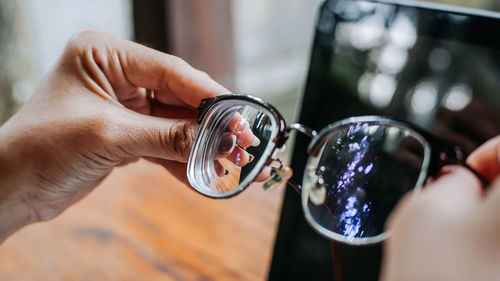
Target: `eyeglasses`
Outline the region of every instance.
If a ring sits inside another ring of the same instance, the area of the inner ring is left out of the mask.
[[[265,188],[287,181],[293,173],[276,156],[283,147],[291,131],[295,130],[312,138],[307,150],[309,157],[307,161],[301,186],[287,182],[301,194],[303,211],[308,222],[317,232],[326,237],[344,243],[356,245],[367,245],[381,242],[389,235],[384,230],[385,222],[398,201],[409,191],[418,192],[429,177],[435,176],[444,165],[457,164],[466,166],[462,150],[459,146],[438,138],[411,124],[377,116],[355,117],[336,122],[324,128],[318,133],[304,125],[294,124],[287,126],[281,114],[272,106],[261,99],[247,95],[225,95],[203,100],[199,108],[198,122],[200,126],[190,153],[187,168],[187,177],[190,184],[199,193],[212,198],[227,198],[237,195],[255,182],[264,182]]]

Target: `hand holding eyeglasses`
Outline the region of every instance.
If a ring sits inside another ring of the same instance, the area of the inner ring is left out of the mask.
[[[304,169],[302,184],[288,182],[302,195],[302,206],[307,220],[315,230],[325,237],[344,243],[359,245],[380,243],[388,237],[390,231],[383,231],[387,218],[400,199],[409,191],[418,192],[427,180],[435,176],[444,165],[460,164],[473,170],[465,164],[465,157],[460,146],[439,138],[411,124],[378,116],[353,117],[330,124],[318,133],[300,124],[292,124],[288,127],[277,110],[261,99],[246,95],[226,95],[203,100],[199,108],[198,121],[200,125],[188,160],[187,175],[190,185],[200,193],[213,198],[227,198],[237,195],[257,180],[266,180],[264,187],[286,182],[291,175],[291,170],[283,165],[277,157],[277,152],[283,148],[291,130],[296,130],[312,138],[307,150],[309,157]],[[234,130],[235,119],[244,128],[248,135],[258,139],[258,145],[241,148],[244,158],[250,154],[254,159],[238,166],[239,161],[233,161],[239,168],[223,175],[220,168],[222,161],[220,156],[220,149]],[[270,167],[275,162],[280,163],[279,167]]]
[[[229,92],[204,74],[192,68],[180,59],[99,32],[83,32],[71,41],[61,59],[24,107],[0,129],[0,241],[26,224],[52,218],[94,189],[114,167],[143,157],[163,165],[181,180],[185,180],[186,163],[190,151],[187,176],[192,187],[206,196],[225,198],[236,195],[254,182],[272,179],[273,183],[285,182],[291,174],[284,166],[271,168],[291,129],[312,137],[308,151],[310,158],[305,167],[302,185],[293,185],[301,194],[306,217],[315,230],[326,237],[346,243],[359,244],[379,243],[388,237],[383,228],[388,214],[402,195],[412,189],[417,189],[444,164],[461,164],[462,156],[459,148],[434,138],[408,124],[378,117],[352,118],[332,124],[318,133],[300,124],[287,125],[277,110],[262,100],[248,96],[224,95]],[[483,201],[479,181],[465,169],[459,169],[429,185],[419,197],[407,197],[396,211],[389,225],[394,234],[388,242],[385,276],[388,280],[402,280],[403,274],[414,274],[418,280],[442,280],[451,276],[453,280],[497,279],[500,191],[497,181]],[[469,157],[469,164],[489,180],[495,179],[500,172],[500,139],[496,138]],[[194,109],[202,99],[198,118],[200,129],[194,120]]]
[[[211,79],[204,73],[193,68],[179,58],[159,52],[138,44],[93,31],[86,31],[76,35],[68,44],[63,55],[52,71],[44,79],[32,97],[15,116],[0,128],[0,242],[26,224],[51,219],[93,190],[111,171],[113,167],[131,162],[143,157],[162,165],[178,178],[185,181],[185,164],[197,129],[195,109],[202,99],[229,93],[226,89]],[[246,140],[242,140],[239,145],[247,146]],[[243,139],[245,132],[241,132],[238,138]]]
[[[201,125],[196,137],[188,162],[188,179],[193,188],[204,195],[216,198],[232,197],[247,188],[267,165],[275,160],[275,151],[283,145],[290,130],[297,130],[313,138],[307,149],[310,156],[305,166],[302,186],[293,184],[302,197],[302,205],[307,220],[316,231],[326,237],[346,244],[365,245],[387,241],[383,280],[496,280],[500,275],[498,267],[500,244],[500,180],[495,184],[484,200],[480,199],[490,182],[500,174],[500,136],[479,149],[465,162],[463,150],[460,146],[439,138],[413,125],[375,116],[351,118],[331,124],[317,133],[298,123],[287,128],[280,114],[271,106],[260,99],[243,95],[229,95],[204,100],[199,108],[198,121]],[[265,145],[255,156],[258,163],[245,173],[238,172],[239,181],[227,185],[215,176],[212,160],[217,146],[234,116],[244,117],[251,126],[253,133],[267,131],[266,137],[260,137],[260,145]],[[390,221],[386,226],[387,220],[396,205],[396,209]],[[422,188],[425,182],[429,182],[440,175],[438,179]],[[397,204],[406,193],[402,203]],[[282,170],[274,171],[274,176]]]
[[[496,137],[480,147],[467,160],[469,165],[493,182],[487,193],[483,193],[480,183],[474,175],[465,169],[457,167],[448,167],[440,178],[426,187],[419,196],[407,196],[399,205],[392,215],[388,226],[393,233],[386,243],[382,280],[388,281],[397,280],[454,280],[499,280],[500,276],[500,153],[500,137]]]
[[[245,166],[253,161],[254,156],[246,151],[247,148],[251,146],[255,147],[260,144],[260,140],[251,130],[247,121],[240,113],[235,113],[229,123],[226,131],[222,135],[218,145],[214,165],[215,172],[220,177],[226,176],[230,173],[229,169],[238,167],[240,168]]]

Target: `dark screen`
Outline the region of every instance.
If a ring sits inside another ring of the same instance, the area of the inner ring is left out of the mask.
[[[500,22],[495,14],[483,15],[421,7],[416,7],[360,1],[326,1],[320,10],[306,87],[301,108],[300,122],[318,130],[331,123],[348,117],[366,115],[383,115],[415,123],[446,139],[458,143],[469,153],[487,140],[500,133],[500,41],[496,37],[500,32]],[[334,276],[339,280],[377,280],[381,258],[382,246],[363,247],[334,244],[316,234],[306,223],[302,213],[299,196],[291,190],[286,191],[269,280],[334,280]],[[309,139],[298,136],[295,144],[292,162],[294,173],[293,181],[300,183],[307,156],[305,152]]]

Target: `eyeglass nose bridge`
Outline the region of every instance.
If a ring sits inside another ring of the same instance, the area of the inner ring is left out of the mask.
[[[291,130],[295,130],[313,139],[317,136],[318,132],[312,129],[305,125],[298,123],[293,123],[287,128],[287,132],[290,132]],[[310,155],[314,155],[318,152],[321,147],[320,144],[316,140],[313,144],[312,142],[307,149],[307,153]]]
[[[291,123],[286,129],[286,135],[287,135],[293,130],[294,130],[307,136],[311,138],[314,138],[317,134],[317,132],[309,127],[305,125],[298,123]],[[296,184],[290,181],[287,181],[287,184],[293,188],[298,194],[301,194],[302,190],[302,186],[300,184]]]
[[[305,125],[298,123],[293,123],[288,126],[287,131],[289,132],[293,130],[295,130],[311,138],[315,137],[317,133],[316,131],[312,129]]]

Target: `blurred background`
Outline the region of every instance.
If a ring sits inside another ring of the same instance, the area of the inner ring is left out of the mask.
[[[315,15],[322,0],[256,0],[252,1],[238,0],[211,0],[207,1],[157,0],[153,1],[113,0],[104,1],[90,0],[48,0],[44,1],[28,0],[5,0],[0,3],[0,108],[0,122],[4,121],[25,101],[29,98],[41,77],[47,73],[58,57],[72,34],[80,30],[89,28],[102,30],[122,38],[133,40],[181,57],[194,66],[208,73],[216,80],[234,92],[251,94],[262,97],[276,105],[290,121],[297,116],[296,109],[305,78],[314,29]],[[499,4],[493,0],[441,0],[436,2],[496,10]]]
[[[85,200],[52,222],[29,228],[0,247],[0,280],[33,280],[42,273],[49,280],[260,280],[266,279],[281,207],[281,192],[266,194],[261,191],[250,191],[229,202],[208,200],[193,193],[185,193],[185,186],[175,187],[170,186],[171,179],[160,168],[153,168],[143,163],[125,171],[119,170],[98,190]],[[91,0],[1,0],[0,5],[0,124],[9,118],[31,95],[39,82],[55,63],[66,43],[75,32],[88,28],[103,30],[118,37],[137,41],[159,50],[179,56],[195,67],[208,73],[217,81],[234,92],[252,94],[266,99],[281,111],[289,123],[298,117],[309,61],[309,55],[313,40],[316,16],[322,0],[109,0],[105,1]],[[435,2],[499,11],[500,3],[494,0],[443,0]],[[107,243],[115,239],[120,246]],[[200,235],[192,239],[192,232]],[[119,247],[136,250],[129,252]],[[148,179],[147,184],[138,179]],[[31,273],[22,269],[30,267]]]
[[[120,0],[96,1],[73,0],[69,1],[57,0],[41,1],[31,0],[15,1],[7,0],[0,3],[0,33],[1,37],[0,56],[2,78],[0,82],[1,96],[0,104],[1,120],[5,119],[30,97],[37,83],[55,62],[72,34],[84,28],[100,29],[119,37],[136,41],[166,52],[180,56],[194,66],[208,73],[217,81],[235,92],[248,93],[266,98],[273,102],[282,103],[287,117],[294,117],[294,104],[307,69],[308,49],[312,40],[315,13],[321,0],[257,0],[253,1],[235,0],[186,1],[178,0],[144,1]]]

